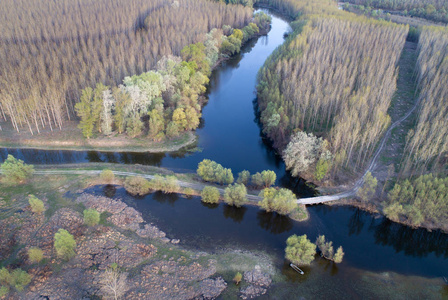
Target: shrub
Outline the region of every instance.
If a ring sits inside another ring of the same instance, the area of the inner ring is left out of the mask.
[[[0,298],[5,297],[9,292],[9,288],[5,286],[1,286],[0,289]]]
[[[63,229],[59,229],[55,234],[54,239],[54,246],[56,250],[58,257],[67,260],[71,259],[75,255],[75,251],[74,250],[76,246],[76,242],[73,236],[67,230]]]
[[[1,270],[0,268],[0,283],[6,287],[2,289],[1,293],[3,293],[8,294],[9,290],[8,286],[13,287],[19,292],[23,291],[24,287],[30,283],[31,281],[31,277],[27,272],[22,270],[23,269],[16,269],[11,272],[9,272],[6,268],[2,268]]]
[[[33,213],[40,214],[44,212],[45,211],[45,207],[43,201],[42,201],[33,195],[29,195],[29,204]]]
[[[306,234],[301,236],[293,235],[288,238],[286,242],[287,246],[285,250],[285,257],[293,263],[299,265],[309,265],[314,259],[316,252],[316,245],[314,244],[308,239]]]
[[[233,279],[233,280],[237,286],[241,281],[242,279],[242,274],[239,272],[237,272]]]
[[[100,179],[109,184],[113,182],[115,178],[113,171],[106,169],[107,170],[103,170],[100,175]]]
[[[243,172],[238,173],[238,177],[237,182],[238,183],[246,185],[249,183],[251,176],[249,171],[245,170],[241,171]]]
[[[223,168],[222,165],[208,159],[204,159],[204,160],[200,162],[198,166],[197,173],[203,180],[211,182],[216,182],[222,184],[229,184],[233,183],[234,179],[231,169]]]
[[[357,192],[357,196],[359,196],[363,201],[367,201],[371,199],[374,195],[376,190],[377,184],[377,180],[376,178],[372,176],[371,172],[367,172],[366,176],[365,176],[363,185]]]
[[[268,212],[275,211],[280,214],[285,215],[289,214],[297,208],[297,201],[296,203],[297,198],[292,191],[283,188],[278,190],[273,188],[266,188],[260,192],[259,196],[264,199],[260,202],[260,207]]]
[[[331,241],[326,243],[325,236],[320,234],[316,240],[316,244],[319,249],[321,252],[321,256],[336,263],[341,263],[344,255],[343,248],[341,247],[338,248],[336,253],[334,253],[334,249]]]
[[[126,178],[124,183],[124,187],[129,194],[134,195],[144,195],[148,193],[150,189],[150,185],[149,181],[139,176],[132,176]]]
[[[205,186],[201,193],[201,200],[205,203],[209,203],[214,204],[219,203],[220,194],[219,190],[215,187],[209,186]]]
[[[246,187],[242,184],[235,183],[237,184],[230,185],[225,189],[224,196],[224,201],[229,205],[233,205],[237,207],[241,207],[242,205],[246,203],[247,199],[246,200],[247,191]]]
[[[191,196],[196,194],[196,191],[194,189],[190,188],[184,188],[183,191],[184,194],[188,196]]]
[[[98,225],[98,224],[100,220],[100,215],[98,211],[92,208],[90,208],[83,211],[84,218],[84,223],[88,226],[93,226]]]
[[[0,170],[1,168],[3,174],[2,181],[4,184],[11,185],[22,183],[26,181],[34,172],[34,166],[26,164],[21,160],[16,159],[13,155],[8,155],[7,159],[0,166]]]
[[[42,261],[43,257],[43,251],[39,248],[36,247],[32,247],[28,249],[28,258],[31,263],[38,263]]]

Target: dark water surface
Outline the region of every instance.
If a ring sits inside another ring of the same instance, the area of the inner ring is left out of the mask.
[[[363,272],[395,272],[400,274],[434,278],[448,275],[448,236],[438,231],[430,232],[420,229],[416,230],[391,222],[380,216],[374,215],[349,207],[331,207],[322,205],[309,207],[311,218],[308,222],[298,223],[279,215],[261,212],[257,207],[232,208],[226,205],[209,206],[202,204],[198,198],[186,199],[177,195],[151,194],[140,200],[134,200],[119,188],[114,196],[126,199],[144,214],[147,221],[154,222],[172,238],[180,238],[185,246],[208,250],[231,246],[252,250],[264,250],[278,258],[278,267],[291,278],[315,284],[309,277],[298,277],[283,265],[285,241],[292,234],[306,234],[313,242],[318,234],[323,234],[337,246],[342,245],[346,254],[343,263],[336,267],[320,260],[313,267],[306,270],[310,274],[318,274],[321,281],[329,276],[338,280],[334,285],[345,285],[346,289],[337,295],[344,295]],[[277,16],[273,16],[272,30],[268,35],[254,40],[244,47],[242,53],[226,62],[213,73],[208,94],[209,101],[203,110],[202,127],[196,131],[199,137],[198,146],[203,151],[190,153],[185,151],[155,154],[143,153],[104,153],[92,151],[50,151],[26,149],[0,149],[0,159],[4,159],[8,153],[33,164],[57,164],[83,162],[112,162],[126,164],[146,164],[178,169],[195,170],[199,162],[206,157],[233,169],[234,174],[244,169],[254,172],[270,169],[277,173],[278,184],[294,189],[298,194],[307,195],[313,192],[300,181],[290,177],[282,161],[261,136],[254,109],[256,74],[271,52],[283,42],[283,33],[289,29],[288,23]],[[333,291],[334,286],[322,289],[321,297],[327,297]],[[88,192],[103,194],[102,186],[88,189]]]

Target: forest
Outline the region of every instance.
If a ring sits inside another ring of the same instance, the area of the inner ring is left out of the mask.
[[[396,11],[401,11],[402,14],[406,16],[419,17],[424,18],[438,22],[448,23],[448,2],[444,0],[348,0],[348,2],[358,5],[362,5],[368,7],[377,8]]]
[[[98,83],[108,86],[115,86],[121,83],[125,77],[146,72],[156,67],[157,61],[164,56],[171,55],[179,56],[184,46],[204,41],[206,35],[214,28],[222,29],[225,25],[234,28],[241,28],[248,24],[253,17],[253,8],[204,0],[183,0],[168,2],[161,0],[148,1],[138,0],[72,0],[52,1],[9,0],[0,2],[1,31],[0,38],[0,121],[11,121],[17,131],[28,130],[34,133],[39,132],[42,128],[59,129],[63,128],[65,120],[75,118],[75,105],[80,99],[84,88],[93,87]]]
[[[314,12],[310,3],[311,12],[300,18],[301,22],[296,25],[296,33],[268,59],[259,74],[258,83],[258,102],[264,133],[273,140],[274,146],[282,152],[286,165],[295,174],[313,174],[314,179],[323,179],[327,172],[335,178],[341,169],[360,170],[373,152],[377,143],[390,124],[390,118],[387,113],[393,95],[396,89],[397,65],[408,31],[408,27],[356,16],[350,13],[339,11],[333,4],[327,8],[324,1],[318,11]],[[298,153],[306,153],[306,161],[300,161]],[[314,134],[316,136],[300,136],[300,131]],[[308,1],[297,1],[297,10]]]
[[[404,172],[419,175],[429,171],[438,173],[447,171],[448,153],[448,77],[448,29],[440,27],[424,27],[420,35],[418,47],[419,47],[419,54],[417,62],[417,80],[420,91],[419,99],[418,118],[415,127],[408,132],[405,151],[402,166]]]

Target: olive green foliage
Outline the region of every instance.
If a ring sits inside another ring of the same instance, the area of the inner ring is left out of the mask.
[[[61,228],[55,233],[54,240],[54,246],[58,257],[63,259],[66,260],[70,260],[73,256],[74,258],[75,254],[76,242],[73,236],[66,230]]]
[[[257,174],[252,175],[252,184],[259,188],[264,187],[266,188],[274,184],[276,179],[276,175],[274,171],[269,170],[265,170],[260,173],[260,172],[255,173]]]
[[[25,271],[21,269],[15,269],[10,272],[9,270],[3,267],[0,271],[0,283],[5,287],[2,292],[4,293],[10,290],[9,289],[8,287],[13,287],[16,291],[20,292],[24,290],[25,286],[27,286],[31,281],[32,277]]]
[[[260,192],[259,196],[264,199],[260,202],[260,207],[268,212],[274,211],[282,215],[286,215],[297,209],[297,198],[291,190],[283,188],[279,189],[271,188],[266,188]]]
[[[320,234],[316,240],[316,244],[320,251],[322,256],[327,259],[330,260],[334,261],[336,263],[341,263],[343,258],[344,254],[342,246],[337,249],[336,254],[334,251],[333,244],[331,241],[327,242],[326,243],[325,236]]]
[[[35,196],[33,195],[29,195],[29,199],[28,199],[30,207],[32,212],[37,214],[41,214],[45,211],[45,207],[43,201],[39,199]]]
[[[196,193],[196,191],[194,189],[190,188],[184,188],[182,192],[184,192],[182,193],[188,196],[195,195]]]
[[[34,247],[30,247],[27,252],[29,261],[32,263],[38,263],[42,261],[43,257],[43,252],[40,248]]]
[[[397,72],[396,65],[402,51],[407,35],[408,27],[387,22],[374,20],[339,10],[333,1],[321,0],[267,0],[261,3],[266,2],[283,12],[287,13],[297,21],[293,25],[294,31],[288,40],[273,53],[259,72],[257,89],[261,123],[264,131],[278,149],[282,151],[298,131],[311,133],[328,141],[328,149],[332,154],[327,166],[322,160],[315,173],[315,167],[321,158],[312,144],[297,144],[286,151],[288,168],[295,174],[306,172],[321,180],[326,176],[337,176],[340,171],[360,171],[373,153],[377,144],[390,124],[391,120],[387,113],[396,88]],[[300,152],[296,156],[293,151]],[[372,43],[378,46],[372,48]],[[298,168],[293,167],[298,162]],[[287,158],[294,164],[288,163]]]
[[[106,169],[102,171],[100,175],[101,180],[109,184],[113,182],[115,178],[114,172],[108,169]]]
[[[131,194],[132,195],[136,195],[141,196],[146,194],[149,193],[150,189],[150,185],[149,181],[144,178],[140,176],[129,176],[131,177],[126,177],[125,181],[123,185],[127,192]]]
[[[414,17],[419,17],[424,18],[438,22],[443,22],[448,23],[448,3],[444,0],[402,0],[398,1],[384,0],[349,0],[348,2],[356,4],[362,6],[366,10],[372,10],[372,8],[376,8],[389,10],[400,11],[404,15]]]
[[[209,186],[205,186],[201,193],[201,201],[205,202],[206,203],[210,203],[212,204],[219,203],[220,195],[220,193],[218,189],[214,187]]]
[[[378,183],[376,178],[372,176],[371,172],[367,172],[366,176],[364,177],[364,181],[362,186],[357,192],[357,196],[361,198],[362,201],[367,201],[371,199],[375,194],[376,188]]]
[[[211,182],[216,182],[222,184],[230,184],[234,182],[234,178],[231,169],[223,168],[222,165],[208,159],[204,159],[198,166],[197,173],[203,180]]]
[[[233,282],[237,285],[241,282],[242,278],[242,274],[239,272],[237,272],[233,279]]]
[[[131,130],[130,135],[135,135],[139,126],[139,118],[155,107],[137,109],[136,118],[128,118],[129,114],[134,115],[133,106],[113,92],[97,93],[103,100],[92,105],[90,99],[80,100],[82,88],[95,87],[99,81],[106,86],[119,86],[125,77],[146,72],[157,67],[158,61],[166,55],[180,55],[183,46],[202,41],[210,29],[229,25],[234,28],[241,28],[249,23],[253,16],[253,9],[239,5],[228,5],[206,0],[167,1],[163,0],[114,0],[112,5],[110,0],[64,0],[52,2],[45,0],[23,0],[19,3],[13,0],[0,1],[0,40],[5,42],[0,49],[0,67],[3,79],[0,84],[0,114],[8,119],[17,130],[29,130],[34,134],[44,127],[52,130],[64,128],[72,113],[75,103],[82,101],[84,107],[78,106],[84,135],[90,139],[95,131],[107,135],[112,128],[122,133],[127,127]],[[173,97],[171,91],[155,97],[144,92],[154,103],[159,96],[167,107],[186,106],[191,101],[197,103],[197,73],[182,81],[180,89],[175,85],[174,90],[180,97]],[[221,42],[221,35],[214,38],[217,53]],[[137,95],[126,88],[121,90],[128,95]],[[165,76],[163,83],[167,83],[171,78]],[[113,112],[110,104],[115,102]],[[157,85],[150,84],[151,89]]]
[[[244,170],[238,173],[237,183],[242,183],[240,184],[248,185],[250,181],[251,177],[250,172],[246,170]]]
[[[446,174],[448,157],[447,147],[448,125],[448,84],[446,84],[448,76],[448,59],[446,59],[448,52],[448,28],[444,27],[423,27],[419,40],[419,56],[417,60],[417,81],[420,89],[418,109],[416,110],[418,118],[414,128],[409,131],[407,136],[402,173],[421,175],[428,173],[428,171],[435,173],[442,173]]]
[[[420,176],[414,179],[408,180],[408,179],[397,182],[392,190],[388,194],[388,199],[383,210],[387,217],[395,221],[405,220],[412,225],[417,226],[426,221],[435,224],[448,224],[448,177],[441,178],[430,174]]]
[[[330,161],[323,158],[320,158],[317,163],[316,165],[316,169],[314,175],[315,180],[320,181],[325,177],[330,168]]]
[[[285,251],[285,258],[289,260],[293,263],[299,265],[309,265],[314,259],[316,252],[316,245],[314,244],[308,239],[306,234],[301,236],[293,235],[288,238],[286,242],[287,245]]]
[[[84,216],[84,223],[88,226],[93,226],[98,225],[98,224],[100,220],[100,216],[99,212],[95,209],[91,208],[84,210],[83,214]]]
[[[176,176],[165,176],[155,175],[153,179],[149,182],[149,188],[162,191],[164,193],[174,193],[179,192],[181,188],[180,187]]]
[[[225,188],[224,196],[224,200],[228,205],[232,205],[238,207],[240,207],[246,203],[247,201],[246,194],[247,196],[247,191],[246,187],[242,184],[235,183],[235,184],[229,186]]]
[[[0,298],[4,297],[5,296],[9,293],[9,288],[5,286],[1,286],[0,289]]]
[[[34,167],[31,165],[25,164],[22,160],[14,158],[14,156],[8,154],[7,158],[0,166],[2,173],[2,183],[9,185],[19,184],[24,182],[31,177],[34,172]]]

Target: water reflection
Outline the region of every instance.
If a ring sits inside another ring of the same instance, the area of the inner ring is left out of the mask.
[[[113,198],[115,196],[117,189],[118,188],[114,185],[105,185],[103,188],[103,192],[105,196],[109,198]]]
[[[265,230],[271,233],[275,234],[279,234],[285,232],[291,231],[293,227],[293,221],[288,217],[272,212],[259,211],[257,214],[258,225]]]
[[[224,217],[227,219],[231,219],[237,223],[241,223],[247,210],[247,207],[242,207],[238,208],[234,206],[224,205],[223,212]]]
[[[370,230],[374,231],[375,240],[377,244],[384,245],[390,245],[398,252],[403,252],[407,255],[422,257],[426,256],[430,253],[434,253],[438,257],[448,257],[448,235],[438,231],[429,232],[424,229],[415,229],[392,222],[388,219],[382,218],[382,221],[378,224],[371,226]]]
[[[348,225],[349,229],[349,235],[354,235],[352,234],[358,235],[361,233],[364,226],[364,221],[365,217],[364,215],[365,213],[359,209],[356,209],[355,212],[349,219]]]

